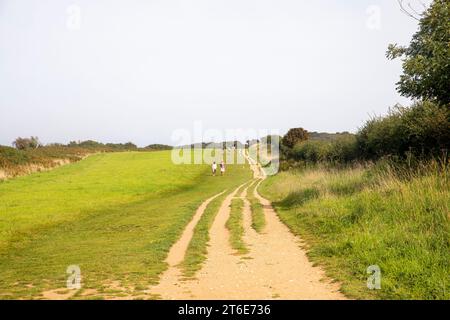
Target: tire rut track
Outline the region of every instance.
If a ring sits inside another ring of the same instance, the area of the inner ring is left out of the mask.
[[[339,285],[326,278],[323,271],[319,267],[314,267],[308,259],[300,239],[291,233],[278,217],[270,202],[258,193],[257,188],[264,178],[264,171],[254,162],[249,161],[255,177],[252,182],[241,185],[228,195],[222,203],[209,232],[210,236],[207,257],[200,271],[198,271],[195,279],[183,279],[181,272],[177,266],[182,260],[182,250],[186,250],[188,244],[175,244],[173,250],[177,252],[167,258],[170,267],[162,276],[159,284],[150,289],[151,294],[158,294],[164,299],[272,299],[345,299],[344,295],[339,292]],[[236,255],[229,242],[229,232],[225,225],[229,217],[231,200],[236,197],[244,199],[243,216],[244,235],[243,240],[251,251],[245,255]],[[248,188],[254,183],[258,184],[253,193],[263,206],[266,223],[264,230],[259,234],[251,227],[252,221],[250,203],[247,198]],[[188,225],[188,234],[192,233],[196,224],[192,221],[193,225]],[[204,204],[197,211],[206,209],[208,203]],[[184,242],[189,237],[182,238]]]

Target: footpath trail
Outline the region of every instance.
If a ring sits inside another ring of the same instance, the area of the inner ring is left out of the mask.
[[[182,237],[173,247],[167,259],[170,268],[161,276],[159,284],[151,288],[150,293],[159,295],[163,299],[308,299],[345,299],[344,295],[339,292],[339,285],[325,278],[323,271],[319,268],[312,265],[301,246],[301,240],[292,234],[289,230],[279,219],[269,201],[260,196],[255,187],[254,194],[264,207],[266,223],[263,233],[257,233],[251,226],[252,221],[250,204],[247,198],[248,183],[241,192],[242,186],[230,193],[223,202],[210,229],[210,238],[207,257],[201,270],[197,272],[195,279],[184,279],[177,265],[182,262],[195,225],[200,218],[210,199],[200,206],[191,222],[187,227]],[[244,199],[243,217],[244,233],[243,239],[250,252],[243,256],[238,254],[231,248],[229,240],[229,232],[225,225],[230,214],[230,203],[235,196]],[[257,164],[249,160],[254,174],[253,183],[259,184],[264,178],[264,173]]]

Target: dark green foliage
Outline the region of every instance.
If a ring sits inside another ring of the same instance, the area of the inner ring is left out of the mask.
[[[137,150],[137,146],[134,144],[130,142],[125,143],[107,143],[105,146],[114,150],[126,150],[128,151]]]
[[[308,132],[302,128],[294,128],[289,130],[282,140],[282,144],[287,147],[292,148],[298,143],[304,141],[308,139]]]
[[[412,107],[403,107],[398,105],[391,109],[386,116],[375,117],[367,121],[356,135],[340,135],[331,140],[310,140],[299,143],[292,149],[287,148],[281,149],[283,155],[282,160],[292,160],[313,163],[325,162],[333,164],[343,164],[356,161],[375,160],[386,157],[403,161],[412,157],[424,160],[435,157],[440,158],[446,163],[450,146],[450,108],[444,108],[432,102],[416,102]]]
[[[292,151],[292,157],[297,160],[315,163],[319,162],[346,163],[356,160],[358,156],[358,148],[355,136],[351,134],[339,136],[332,141],[323,140],[309,140],[296,145]]]
[[[89,149],[94,149],[100,151],[128,151],[137,150],[138,148],[136,145],[130,142],[124,143],[109,143],[103,144],[103,143],[91,140],[88,140],[79,142],[73,141],[72,141],[67,145],[70,147],[75,147]]]
[[[174,147],[168,145],[160,144],[152,144],[147,146],[143,149],[150,150],[170,150]]]
[[[91,140],[87,140],[85,141],[81,141],[75,142],[77,141],[72,141],[67,145],[70,147],[77,147],[93,149],[96,148],[100,148],[104,147],[104,144]]]
[[[359,154],[358,149],[357,143],[356,136],[352,135],[342,135],[331,143],[328,152],[327,157],[328,161],[335,163],[347,163],[353,161],[357,159]]]
[[[292,156],[293,154],[294,159],[306,161],[316,163],[320,161],[325,161],[329,149],[330,143],[324,141],[314,140],[310,140],[312,141],[307,141],[297,144],[292,151]]]
[[[400,93],[405,96],[415,98],[434,101],[443,106],[448,106],[450,102],[450,52],[449,48],[450,38],[450,2],[447,0],[435,0],[424,14],[420,22],[420,26],[418,32],[414,35],[410,44],[408,47],[402,47],[395,44],[388,47],[387,58],[394,59],[403,56],[403,72],[397,85]]]
[[[410,154],[423,157],[437,156],[441,156],[443,151],[449,148],[450,138],[450,113],[449,109],[440,107],[436,104],[429,102],[419,102],[408,108],[397,106],[390,110],[387,116],[383,117],[378,117],[371,119],[362,127],[357,136],[359,151],[362,158],[367,159],[377,159],[386,156],[395,156],[401,158],[405,158]]]

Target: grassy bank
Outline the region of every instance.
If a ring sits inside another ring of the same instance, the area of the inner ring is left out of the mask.
[[[226,226],[230,233],[230,243],[232,248],[239,254],[245,254],[249,252],[249,251],[245,244],[243,240],[244,231],[243,222],[243,208],[244,204],[243,199],[237,198],[232,200],[231,207],[230,216],[226,224]]]
[[[166,266],[164,260],[171,245],[175,242],[201,202],[219,192],[236,187],[251,178],[248,167],[229,165],[225,177],[212,177],[208,165],[176,165],[171,162],[170,151],[157,152],[129,152],[98,154],[81,161],[49,171],[0,182],[0,298],[39,298],[43,290],[65,288],[67,278],[66,269],[69,265],[79,265],[81,270],[83,290],[91,288],[106,296],[112,282],[116,280],[132,294],[139,295],[150,283],[154,283]]]
[[[81,148],[56,147],[42,147],[34,149],[18,150],[14,148],[4,146],[0,146],[0,169],[5,177],[14,177],[20,175],[27,174],[31,171],[37,171],[54,167],[60,164],[61,160],[65,160],[68,162],[75,162],[81,160],[86,155],[90,153],[94,153],[94,151],[90,152],[89,150]]]
[[[309,245],[309,256],[313,261],[322,265],[329,275],[341,282],[344,293],[354,298],[411,299],[450,299],[449,280],[450,264],[450,225],[449,221],[450,187],[448,177],[448,169],[444,172],[429,168],[425,174],[399,179],[392,174],[372,169],[349,169],[337,171],[327,171],[318,169],[294,170],[283,172],[264,181],[259,190],[267,198],[272,200],[280,217],[294,233],[301,235]],[[378,265],[382,271],[381,290],[369,290],[366,285],[368,276],[367,268],[372,265]]]

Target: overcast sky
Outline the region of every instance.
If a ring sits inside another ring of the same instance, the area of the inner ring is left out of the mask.
[[[172,132],[178,128],[192,129],[194,121],[202,121],[203,127],[223,130],[229,128],[278,129],[283,133],[289,128],[301,126],[311,131],[355,131],[372,114],[383,114],[395,103],[409,103],[394,90],[401,71],[400,61],[388,61],[384,54],[389,43],[407,44],[417,28],[417,22],[401,13],[396,0],[272,0],[116,0],[0,0],[0,144],[9,145],[18,136],[38,136],[44,143],[91,139],[106,142],[121,142],[132,141],[142,146],[152,143],[171,143]]]

